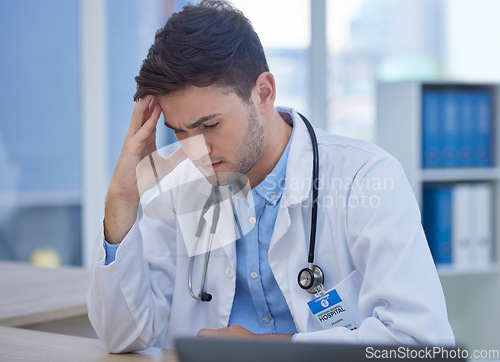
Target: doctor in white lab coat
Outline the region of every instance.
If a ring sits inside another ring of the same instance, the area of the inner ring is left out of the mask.
[[[292,342],[307,342],[454,345],[454,338],[448,320],[442,288],[421,226],[418,206],[400,164],[391,156],[376,146],[365,142],[317,131],[319,150],[319,193],[317,237],[314,263],[323,269],[325,290],[336,289],[357,326],[354,331],[340,326],[324,330],[307,305],[315,296],[300,288],[297,281],[298,272],[307,265],[311,219],[311,179],[313,160],[312,144],[304,123],[294,110],[274,107],[275,91],[274,79],[269,72],[262,72],[251,89],[250,102],[264,131],[264,147],[247,176],[252,188],[268,174],[259,168],[263,161],[279,159],[291,136],[284,187],[268,254],[268,262],[298,331]],[[99,337],[110,352],[116,353],[145,349],[153,344],[166,327],[161,347],[172,348],[176,336],[225,336],[236,333],[253,338],[249,331],[228,326],[236,285],[236,256],[234,219],[228,201],[221,204],[220,232],[211,253],[205,288],[214,298],[209,302],[200,302],[191,297],[188,286],[189,266],[193,236],[202,212],[200,207],[182,215],[177,213],[179,206],[193,193],[173,186],[200,176],[206,168],[194,166],[190,159],[177,158],[174,166],[162,166],[157,154],[151,158],[158,184],[142,195],[144,214],[140,220],[136,218],[141,190],[137,191],[136,167],[144,156],[154,151],[154,132],[161,110],[180,140],[203,135],[207,153],[212,157],[213,174],[231,165],[231,152],[223,152],[223,147],[234,150],[230,142],[246,137],[244,132],[248,105],[240,96],[216,84],[202,87],[189,85],[170,93],[139,97],[119,161],[108,192],[104,227],[98,239],[88,298],[89,317]],[[119,245],[114,261],[106,266],[103,240]],[[204,253],[197,255],[193,275],[195,290],[200,285]],[[201,123],[192,129],[188,122],[214,114],[218,131]],[[186,156],[194,160],[192,148],[183,147]],[[207,250],[203,243],[200,250]]]
[[[313,341],[359,343],[453,345],[454,341],[439,280],[421,227],[419,210],[401,166],[395,159],[379,148],[366,142],[317,132],[320,156],[320,176],[319,213],[315,263],[323,269],[325,276],[325,290],[336,288],[360,327],[353,331],[340,327],[323,330],[306,305],[314,296],[301,289],[297,282],[298,272],[307,265],[311,209],[311,196],[312,147],[305,125],[295,111],[278,109],[284,116],[291,114],[294,128],[287,168],[287,177],[269,253],[270,266],[289,307],[298,331],[293,341]],[[235,288],[236,248],[233,239],[212,251],[206,285],[214,300],[206,304],[190,297],[188,286],[189,257],[184,235],[192,237],[201,213],[201,209],[187,217],[191,222],[145,215],[132,228],[120,245],[116,260],[105,267],[101,234],[92,277],[92,287],[89,294],[89,316],[99,336],[110,351],[120,352],[144,349],[152,345],[166,323],[167,327],[162,346],[173,349],[173,339],[180,336],[195,336],[202,328],[219,329],[227,326],[231,310]],[[197,173],[187,160],[179,168],[184,178],[188,172]],[[193,285],[201,285],[201,270],[194,274]]]

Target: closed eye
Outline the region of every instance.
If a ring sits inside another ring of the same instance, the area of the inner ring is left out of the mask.
[[[204,128],[209,128],[207,129],[214,128],[219,124],[219,122],[215,122],[217,123],[206,125],[208,124],[204,124]]]

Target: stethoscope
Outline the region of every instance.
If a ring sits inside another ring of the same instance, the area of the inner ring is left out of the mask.
[[[213,186],[212,191],[204,206],[200,217],[195,236],[194,250],[190,259],[188,278],[188,285],[191,296],[196,300],[201,301],[208,302],[212,300],[212,295],[204,291],[209,260],[220,214],[220,200],[217,186]],[[312,192],[312,204],[310,240],[308,258],[308,266],[300,270],[297,280],[300,287],[310,293],[315,294],[320,292],[323,286],[324,280],[324,274],[321,268],[314,264],[314,257],[316,236],[317,220],[318,187],[319,173],[319,153],[316,135],[311,124],[303,115],[299,113],[307,128],[310,136],[313,150]],[[200,290],[198,296],[193,292],[192,283],[192,276],[193,266],[196,250],[205,222],[204,216],[212,204],[214,208],[210,230],[208,249],[205,257],[205,261]]]
[[[210,255],[212,248],[213,240],[215,236],[217,226],[220,214],[220,201],[217,186],[213,186],[211,193],[203,207],[195,235],[195,241],[192,255],[190,259],[188,278],[188,285],[191,296],[196,300],[209,302],[212,298],[212,295],[204,291],[204,286],[206,281],[206,277]],[[194,294],[192,287],[192,275],[194,259],[198,243],[202,233],[205,222],[204,216],[212,204],[214,205],[214,209],[212,217],[212,221],[210,229],[208,250],[205,257],[205,262],[200,291],[198,296]]]

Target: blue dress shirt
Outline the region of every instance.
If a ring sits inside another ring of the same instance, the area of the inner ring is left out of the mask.
[[[236,289],[230,317],[229,325],[240,325],[254,333],[259,334],[279,333],[284,334],[293,334],[297,332],[295,325],[287,304],[275,278],[268,262],[268,252],[283,190],[287,161],[290,145],[290,140],[279,161],[271,173],[258,186],[251,190],[252,197],[243,198],[233,197],[237,218],[237,222],[244,235],[236,241],[237,261]]]

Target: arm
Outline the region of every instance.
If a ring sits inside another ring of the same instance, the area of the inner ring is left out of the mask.
[[[137,102],[132,115],[129,128],[125,138],[121,153],[110,183],[105,203],[104,234],[107,242],[111,244],[119,244],[132,227],[136,219],[139,202],[141,194],[154,185],[162,178],[169,173],[181,162],[187,158],[181,148],[167,158],[163,158],[158,154],[155,140],[157,123],[160,116],[161,110],[156,98],[152,96],[147,96]]]
[[[91,284],[88,296],[89,318],[99,337],[109,351],[115,353],[139,350],[149,347],[156,339],[168,317],[175,261],[175,242],[161,243],[156,240],[175,240],[175,221],[157,220],[143,217],[139,225],[137,214],[140,195],[168,173],[185,158],[182,149],[167,159],[161,158],[156,151],[155,132],[160,110],[154,97],[146,97],[136,104],[118,163],[115,169],[107,195],[103,230],[98,238],[95,263],[91,271]],[[105,266],[102,242],[104,238],[111,244],[120,244],[115,262]],[[154,175],[151,165],[156,165]]]
[[[271,334],[261,335],[255,334],[242,327],[237,325],[232,326],[223,328],[217,330],[209,329],[203,329],[198,332],[198,337],[203,338],[230,338],[253,339],[259,339],[279,341],[287,341],[287,342],[292,340],[293,335],[275,334]]]
[[[89,318],[99,338],[110,353],[121,353],[142,350],[151,346],[156,340],[169,317],[170,312],[176,261],[175,242],[164,242],[175,237],[174,221],[154,219],[143,217],[140,222],[136,221],[121,243],[115,261],[106,267],[104,261],[104,251],[102,245],[102,231],[97,242],[94,265],[91,269],[90,287],[87,298]]]

